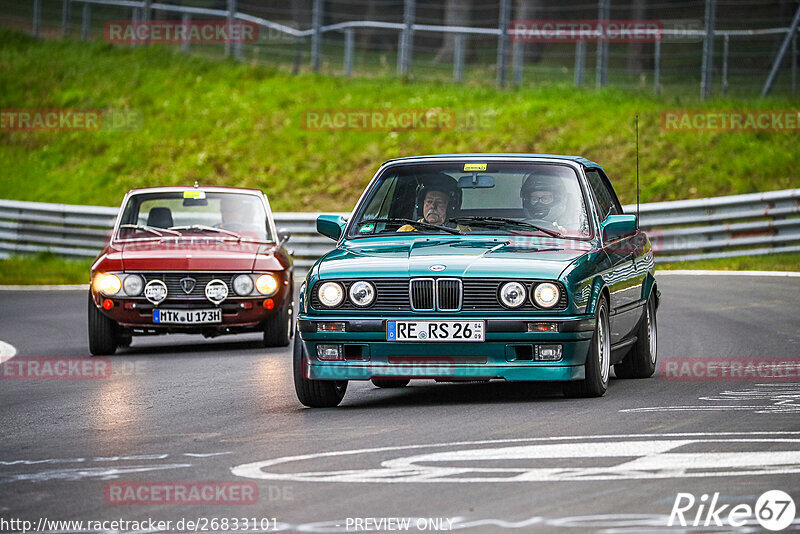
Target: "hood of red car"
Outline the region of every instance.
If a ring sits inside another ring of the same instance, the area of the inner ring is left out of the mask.
[[[183,239],[173,240],[149,241],[126,243],[116,243],[115,248],[120,250],[125,271],[150,270],[183,270],[187,271],[200,270],[204,271],[215,270],[226,271],[231,270],[252,271],[257,255],[268,253],[273,246],[253,242],[225,240]]]

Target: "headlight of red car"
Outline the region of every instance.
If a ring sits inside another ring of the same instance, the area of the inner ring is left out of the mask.
[[[122,287],[122,283],[120,279],[117,275],[110,273],[102,273],[102,272],[95,275],[92,282],[92,286],[95,292],[99,292],[108,295],[114,295],[118,293]]]

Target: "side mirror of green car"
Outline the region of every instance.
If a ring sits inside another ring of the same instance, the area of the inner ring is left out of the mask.
[[[318,215],[316,226],[319,233],[336,241],[338,241],[344,230],[346,224],[346,220],[344,217],[337,215]]]
[[[603,239],[604,242],[616,240],[635,233],[637,229],[637,217],[634,215],[609,215],[601,224]]]

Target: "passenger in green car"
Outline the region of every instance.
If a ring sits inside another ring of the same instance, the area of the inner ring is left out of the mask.
[[[417,220],[421,222],[455,228],[465,232],[469,227],[453,223],[448,220],[457,215],[460,210],[461,200],[461,192],[458,188],[456,180],[444,174],[431,174],[423,178],[423,183],[417,188],[416,203],[416,213],[423,216]],[[407,224],[399,228],[397,232],[417,231],[413,225]]]

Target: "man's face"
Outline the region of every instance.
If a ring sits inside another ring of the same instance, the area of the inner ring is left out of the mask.
[[[529,200],[530,204],[535,205],[539,204],[543,205],[548,206],[553,203],[554,199],[554,195],[552,191],[546,190],[541,190],[537,191],[534,191],[529,194]]]
[[[446,217],[449,200],[448,196],[444,192],[438,191],[428,191],[426,194],[423,205],[423,213],[425,222],[440,225],[446,223]]]

